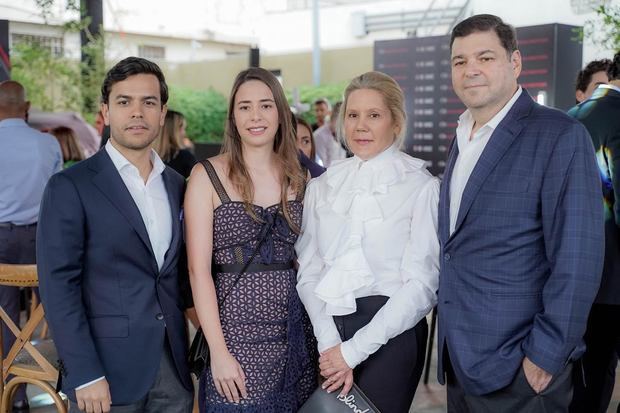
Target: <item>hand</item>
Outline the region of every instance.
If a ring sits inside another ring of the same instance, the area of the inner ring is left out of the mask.
[[[101,379],[85,387],[75,391],[78,408],[82,411],[89,413],[110,413],[111,397],[108,383],[106,379]]]
[[[347,394],[351,387],[353,382],[352,374],[352,370],[347,364],[342,355],[340,344],[339,344],[321,353],[319,360],[320,375],[327,379],[323,384],[323,388],[330,392],[335,391],[343,385],[345,386],[341,392],[341,394]]]
[[[526,357],[525,357],[522,364],[525,375],[528,382],[534,391],[538,394],[545,390],[549,384],[552,378],[552,375],[536,365]]]
[[[211,362],[211,369],[212,375],[216,389],[221,396],[226,398],[229,402],[240,403],[240,396],[247,399],[247,393],[245,385],[246,377],[240,365],[234,357],[227,351],[216,354],[212,353]]]

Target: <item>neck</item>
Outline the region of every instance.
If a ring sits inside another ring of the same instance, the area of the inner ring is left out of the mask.
[[[144,181],[146,183],[151,172],[153,166],[151,162],[151,147],[149,146],[143,149],[132,149],[121,146],[112,136],[110,142],[128,161],[138,169],[140,175]]]
[[[620,79],[616,79],[612,80],[608,83],[616,87],[619,87],[620,89]]]
[[[475,122],[472,131],[472,135],[479,129],[492,119],[496,115],[497,115],[512,98],[518,89],[518,84],[511,94],[497,103],[491,107],[478,109],[476,108],[469,108],[470,111]]]
[[[259,147],[249,147],[244,144],[243,151],[243,157],[245,165],[248,170],[259,171],[265,171],[271,169],[274,158],[274,153],[270,145],[266,145]]]

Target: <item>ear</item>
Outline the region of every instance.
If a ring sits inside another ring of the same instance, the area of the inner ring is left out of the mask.
[[[522,58],[519,50],[515,50],[511,55],[511,63],[513,68],[513,72],[516,80],[518,78],[521,72],[522,68]]]
[[[162,110],[160,116],[160,127],[163,127],[165,122],[165,117],[168,109],[167,104],[165,104],[162,106]]]
[[[104,123],[106,126],[110,126],[109,117],[109,108],[108,104],[102,102],[100,105],[100,108],[102,115]]]
[[[583,101],[586,99],[586,96],[584,92],[580,90],[577,90],[575,94],[577,102],[581,103]]]

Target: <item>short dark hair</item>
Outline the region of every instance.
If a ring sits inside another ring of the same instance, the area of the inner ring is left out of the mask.
[[[119,62],[107,72],[102,85],[101,92],[101,99],[103,103],[108,104],[109,100],[109,96],[112,86],[116,83],[127,79],[128,77],[139,74],[151,74],[157,77],[160,85],[160,97],[162,106],[168,102],[168,88],[163,73],[157,64],[143,58],[135,57],[127,57]]]
[[[503,22],[501,18],[497,16],[488,14],[480,14],[469,17],[457,24],[452,31],[450,42],[450,50],[456,37],[465,37],[473,33],[480,32],[494,31],[498,37],[502,46],[507,52],[509,56],[517,49],[517,39],[516,32],[513,26]]]
[[[607,70],[607,74],[610,81],[620,79],[620,51],[618,51],[614,56],[612,61]]]
[[[594,74],[602,71],[606,73],[612,64],[611,60],[607,59],[602,59],[600,60],[595,60],[588,63],[583,69],[579,71],[576,80],[576,86],[575,84],[576,91],[580,91],[585,92],[587,88],[591,81]]]
[[[320,98],[316,100],[315,100],[313,104],[316,106],[317,105],[321,104],[325,104],[329,110],[330,108],[331,110],[331,105],[328,99],[326,98]]]

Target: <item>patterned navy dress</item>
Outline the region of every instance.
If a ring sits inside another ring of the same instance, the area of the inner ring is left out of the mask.
[[[224,337],[229,350],[241,366],[246,376],[247,398],[242,398],[239,404],[229,402],[218,394],[208,365],[200,380],[199,399],[201,413],[275,413],[296,412],[317,386],[317,350],[310,322],[296,291],[296,270],[291,266],[295,258],[294,244],[298,236],[290,227],[276,205],[266,208],[254,205],[254,212],[264,222],[257,222],[247,213],[242,202],[231,201],[209,161],[202,162],[222,203],[214,210],[213,247],[214,279]],[[249,269],[240,278],[236,286],[230,289],[240,268],[250,259],[257,244],[266,231],[266,236]],[[300,227],[302,212],[302,195],[288,203],[291,218]]]

